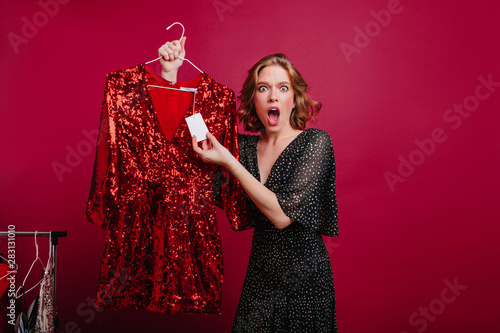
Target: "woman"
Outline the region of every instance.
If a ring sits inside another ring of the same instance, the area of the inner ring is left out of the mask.
[[[209,133],[200,148],[195,136],[192,142],[194,151],[206,162],[219,164],[227,168],[239,181],[249,198],[248,207],[254,228],[250,260],[233,327],[233,332],[337,332],[333,278],[331,264],[322,236],[338,236],[337,209],[335,191],[335,166],[332,144],[328,134],[318,129],[305,129],[307,124],[319,111],[321,104],[313,101],[307,97],[307,85],[293,65],[281,53],[265,57],[252,67],[242,89],[239,113],[247,131],[260,132],[260,135],[240,135],[240,162]],[[177,69],[183,62],[177,58],[185,56],[184,38],[181,42],[166,43],[159,50],[163,68],[162,77],[175,82]]]

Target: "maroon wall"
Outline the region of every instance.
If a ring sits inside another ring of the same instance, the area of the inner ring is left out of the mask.
[[[180,27],[165,32],[165,27],[178,20],[186,26],[187,58],[219,81],[239,92],[247,70],[262,56],[275,52],[286,52],[310,84],[313,97],[323,102],[323,109],[315,126],[326,130],[332,137],[337,159],[340,237],[326,241],[332,258],[337,297],[340,332],[498,332],[500,270],[498,266],[500,137],[500,29],[498,25],[499,1],[446,0],[266,1],[261,0],[117,1],[43,0],[39,1],[2,1],[0,16],[1,53],[0,109],[2,129],[0,133],[0,231],[12,223],[18,231],[68,230],[68,238],[60,240],[58,300],[62,332],[230,332],[250,250],[251,232],[232,233],[222,212],[218,212],[226,263],[223,312],[221,316],[187,315],[164,315],[143,311],[96,311],[86,303],[94,296],[106,232],[83,220],[94,160],[95,140],[90,138],[98,125],[106,73],[154,59],[161,43],[180,37]],[[34,256],[33,239],[18,239],[17,258],[21,266],[17,283],[21,282]],[[186,63],[181,69],[181,80],[195,77],[196,71]],[[0,252],[6,252],[6,239],[0,241]],[[46,247],[41,246],[42,261],[47,259]],[[30,277],[40,276],[40,266]]]

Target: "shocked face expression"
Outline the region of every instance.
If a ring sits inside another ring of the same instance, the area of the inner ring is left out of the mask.
[[[291,127],[290,122],[290,116],[293,108],[295,107],[294,92],[291,85],[288,71],[279,65],[272,65],[263,68],[258,75],[254,102],[257,115],[266,129],[266,133],[277,132],[284,128]]]

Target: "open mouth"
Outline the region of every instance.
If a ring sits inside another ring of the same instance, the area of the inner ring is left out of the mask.
[[[275,107],[271,107],[273,108],[268,109],[268,113],[267,115],[269,124],[273,126],[278,124],[279,123],[280,113],[279,109]]]

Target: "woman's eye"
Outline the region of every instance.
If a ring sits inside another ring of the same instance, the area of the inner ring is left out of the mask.
[[[283,91],[288,91],[289,90],[288,86],[282,86],[279,88]]]
[[[259,88],[258,86],[258,91],[262,92],[267,90],[267,87],[265,86],[260,86]]]

